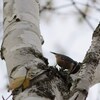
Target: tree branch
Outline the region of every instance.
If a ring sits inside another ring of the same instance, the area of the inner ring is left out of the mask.
[[[77,92],[76,90],[74,94],[71,99],[71,100],[85,100],[87,95],[87,92],[92,83],[94,76],[95,70],[97,67],[99,63],[100,55],[100,24],[99,24],[95,31],[94,31],[92,39],[92,43],[88,51],[87,52],[87,53],[84,60],[83,61],[83,66],[82,66],[80,71],[78,75],[76,76],[80,78],[80,79],[75,88],[73,89],[77,89]],[[72,99],[74,96],[79,96],[75,99]],[[78,92],[78,95],[75,94]]]

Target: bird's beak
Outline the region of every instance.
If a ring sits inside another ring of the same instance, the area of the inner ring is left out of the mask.
[[[53,52],[49,52],[56,55],[58,53]]]

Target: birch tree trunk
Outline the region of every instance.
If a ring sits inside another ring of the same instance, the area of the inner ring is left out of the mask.
[[[39,28],[39,4],[37,0],[4,0],[4,35],[1,50],[1,58],[5,60],[7,66],[10,84],[8,87],[9,90],[12,90],[13,100],[85,100],[88,93],[88,90],[92,83],[98,82],[100,81],[96,81],[98,77],[99,76],[95,73],[99,71],[100,47],[100,26],[99,24],[93,35],[93,40],[90,48],[87,53],[80,70],[76,75],[75,74],[76,78],[74,81],[66,71],[60,71],[55,68],[48,66],[48,62],[46,58],[43,57],[42,52],[41,45],[42,47],[43,41],[42,36],[41,36]],[[95,71],[96,67],[98,69]]]
[[[100,60],[100,23],[95,30],[93,34],[92,41],[92,43],[89,49],[90,50],[88,50],[83,62],[83,66],[82,66],[80,71],[78,75],[77,74],[78,79],[77,77],[78,80],[74,87],[72,93],[73,91],[73,96],[71,96],[70,100],[86,100],[86,96],[87,98],[89,88],[93,85],[100,82],[100,74],[99,76],[100,72],[99,74],[100,70],[100,62],[99,64]]]
[[[42,55],[42,52],[41,45],[43,42],[43,40],[40,34],[39,23],[39,5],[37,0],[4,0],[4,34],[2,46],[2,54],[1,52],[2,60],[3,58],[6,62],[10,83],[10,84],[12,84],[8,87],[13,90],[17,88],[16,87],[17,84],[19,84],[17,87],[21,84],[24,84],[19,82],[22,81],[23,81],[24,78],[28,78],[30,80],[39,75],[44,71],[40,68],[39,64],[41,65],[45,65],[45,59]],[[17,94],[16,92],[14,93],[18,96],[14,96],[14,99],[17,100],[32,100],[30,99],[39,100],[40,98],[39,96],[37,99],[36,95],[37,97],[36,93],[33,93],[33,95],[30,94],[29,96],[28,92],[31,90],[29,88],[28,90],[23,92],[24,93],[20,93],[20,90]],[[28,82],[24,83],[29,85],[29,80]],[[10,86],[12,85],[16,85],[14,86]],[[36,87],[33,88],[36,89]],[[25,88],[27,87],[26,85]],[[15,80],[15,84],[14,82]],[[17,95],[18,94],[20,95]]]
[[[13,100],[63,100],[63,96],[61,94],[60,90],[62,89],[65,94],[64,90],[65,91],[67,91],[67,85],[65,86],[63,85],[66,84],[62,81],[57,69],[53,69],[53,67],[47,67],[48,63],[47,59],[43,57],[42,52],[41,45],[42,47],[43,41],[42,36],[41,36],[39,28],[39,4],[37,0],[4,0],[4,35],[1,50],[1,58],[5,60],[6,62],[9,78],[9,84],[8,89],[11,90],[12,90]],[[61,85],[65,87],[63,87],[63,88],[60,87]],[[59,79],[59,83],[58,81]],[[59,86],[59,90],[58,88]]]

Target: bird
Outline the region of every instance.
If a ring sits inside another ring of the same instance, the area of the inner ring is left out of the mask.
[[[69,57],[62,54],[57,53],[53,52],[50,52],[55,55],[57,64],[61,67],[61,70],[63,70],[67,69],[70,74],[74,74],[78,72],[82,63],[76,61]]]

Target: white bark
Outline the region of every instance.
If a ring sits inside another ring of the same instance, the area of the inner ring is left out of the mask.
[[[24,86],[24,81],[22,81],[23,77],[25,77],[29,83],[27,88],[24,88],[24,90],[17,84],[17,88],[12,88],[10,84],[10,89],[13,89],[14,100],[66,100],[70,98],[70,100],[84,100],[89,87],[91,86],[91,82],[93,81],[95,70],[97,66],[99,67],[100,52],[99,47],[100,49],[99,40],[100,32],[97,30],[100,30],[99,26],[94,33],[93,38],[92,44],[87,54],[82,67],[78,76],[79,78],[76,84],[72,83],[76,86],[71,87],[72,80],[71,79],[69,75],[64,71],[56,71],[58,70],[52,68],[48,70],[45,70],[45,67],[47,67],[44,57],[42,56],[42,52],[41,45],[43,42],[42,36],[40,35],[39,24],[39,5],[37,1],[38,0],[4,0],[4,34],[2,46],[1,51],[1,55],[2,59],[5,59],[8,71],[8,75],[13,78],[9,78],[10,82],[10,83],[14,83],[14,87],[15,87],[15,83],[20,83]],[[70,86],[72,90],[70,94],[68,93],[70,90]],[[98,75],[95,75],[95,80],[96,79]],[[27,71],[28,68],[28,73]]]
[[[28,77],[31,77],[31,79],[42,73],[43,70],[42,70],[36,67],[40,63],[45,64],[43,60],[38,57],[41,56],[42,56],[42,52],[41,45],[43,41],[43,40],[40,34],[39,25],[39,5],[37,1],[35,0],[4,0],[4,34],[2,46],[2,58],[4,58],[5,59],[8,71],[8,74],[15,79],[19,77],[26,76],[26,67],[29,68],[28,75]],[[30,96],[28,94],[28,90],[16,96],[16,100],[24,100],[45,100],[49,100],[44,98],[43,99],[38,96],[34,93],[34,95]],[[12,81],[12,79],[9,80]]]
[[[77,82],[76,86],[74,91],[76,91],[72,94],[74,94],[71,98],[71,100],[85,100],[87,96],[88,92],[88,90],[92,85],[94,83],[100,82],[100,78],[99,74],[100,70],[99,66],[100,68],[100,62],[99,64],[100,58],[100,23],[96,29],[93,34],[92,43],[89,49],[83,62],[84,63],[81,69],[79,74],[78,75],[79,79],[80,78],[79,82]],[[77,96],[76,94],[77,92]]]
[[[61,89],[59,83],[64,85],[64,82],[60,81],[60,83],[58,78],[53,79],[56,75],[56,71],[55,69],[55,73],[52,69],[48,71],[49,70],[45,70],[45,67],[49,67],[47,65],[47,61],[42,55],[42,51],[41,46],[43,42],[42,36],[40,35],[39,24],[39,5],[37,1],[38,0],[4,0],[4,34],[2,46],[1,51],[1,58],[5,60],[7,66],[10,83],[9,88],[13,90],[13,99],[16,100],[63,100],[63,98],[60,91]],[[64,86],[62,89],[65,91],[66,90]],[[53,76],[51,75],[54,74]]]
[[[38,53],[42,53],[41,46],[41,37],[39,27],[39,10],[38,3],[34,0],[22,0],[24,1],[18,0],[5,0],[4,3],[4,34],[3,43],[2,47],[4,48],[3,53],[5,55],[3,55],[6,61],[8,69],[8,71],[9,75],[13,67],[19,66],[30,67],[34,65],[31,64],[35,62],[33,70],[37,69],[35,63],[36,65],[40,59],[38,59],[33,55],[35,52]],[[18,74],[20,71],[21,70],[17,71],[14,77],[18,77],[18,76],[17,72]],[[21,74],[22,76],[22,69],[19,75]],[[37,72],[40,72],[38,69]],[[39,61],[40,62],[42,62],[43,61]],[[16,21],[19,20],[18,22]]]
[[[99,76],[100,72],[100,59],[97,67],[95,71],[94,78],[91,86],[95,84],[100,83],[100,74]],[[100,48],[100,47],[99,46],[99,48]]]

